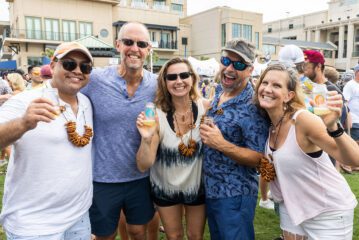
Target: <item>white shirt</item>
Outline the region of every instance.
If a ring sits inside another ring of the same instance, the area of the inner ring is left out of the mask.
[[[91,143],[82,148],[74,146],[69,140],[64,126],[67,120],[62,114],[49,123],[39,122],[36,128],[25,133],[19,140],[14,143],[5,182],[2,211],[0,217],[0,222],[7,231],[20,236],[37,235],[46,235],[64,231],[78,221],[82,215],[88,211],[92,201],[92,176]],[[25,91],[11,98],[0,109],[0,124],[23,116],[30,102],[42,95],[42,88],[30,91]],[[69,105],[62,102],[66,108],[64,114],[68,120],[77,120],[77,131],[81,136],[84,131],[84,122],[92,128],[92,109],[89,99],[82,94],[78,93],[79,110],[76,118]]]
[[[348,106],[350,110],[352,119],[352,122],[355,123],[359,124],[359,84],[356,80],[352,79],[354,80],[350,80],[345,86],[343,90],[343,94],[345,98],[348,102]]]

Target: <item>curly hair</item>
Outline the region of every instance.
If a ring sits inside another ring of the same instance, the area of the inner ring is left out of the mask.
[[[191,100],[194,101],[198,99],[200,95],[199,96],[198,88],[199,76],[195,73],[193,68],[189,61],[187,59],[183,59],[178,57],[171,59],[164,64],[159,73],[158,78],[158,86],[155,99],[155,105],[159,108],[164,112],[169,112],[173,110],[174,110],[174,106],[173,106],[171,94],[169,92],[167,88],[166,81],[166,77],[168,69],[171,65],[182,63],[186,64],[188,68],[188,70],[191,74],[191,77],[193,82],[192,87],[189,93],[190,97]]]
[[[256,85],[254,97],[254,103],[263,113],[264,111],[266,116],[267,114],[261,106],[260,108],[258,92],[260,85],[261,85],[264,78],[269,71],[277,71],[286,72],[288,76],[287,81],[287,87],[289,91],[293,91],[295,94],[293,98],[287,103],[287,108],[286,113],[289,113],[289,116],[292,116],[297,110],[305,108],[304,97],[301,86],[297,71],[293,68],[281,63],[276,63],[274,64],[270,64],[264,71],[261,75]]]

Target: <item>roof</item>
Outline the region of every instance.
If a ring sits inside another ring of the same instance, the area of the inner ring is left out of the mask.
[[[116,53],[116,49],[111,45],[93,36],[87,36],[76,40],[75,41],[80,43],[89,49],[93,57],[114,57]]]
[[[76,40],[76,42],[78,42],[87,47],[89,50],[94,49],[111,49],[115,48],[111,45],[93,36],[87,36]]]
[[[324,43],[316,42],[302,41],[298,40],[282,39],[277,38],[273,37],[267,37],[263,36],[263,44],[282,45],[282,46],[292,44],[297,46],[301,48],[320,49],[329,50],[337,50],[337,46],[330,42]]]

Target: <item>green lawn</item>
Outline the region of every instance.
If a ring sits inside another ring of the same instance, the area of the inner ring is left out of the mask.
[[[279,236],[280,232],[279,225],[279,218],[275,215],[274,211],[267,210],[257,207],[255,219],[255,224],[256,240],[270,240],[275,238]],[[350,175],[346,174],[344,175],[350,186],[355,195],[359,198],[359,174],[354,174]],[[354,221],[354,234],[353,239],[359,239],[359,212],[358,207],[355,212]],[[0,207],[1,205],[2,198],[3,192],[3,188],[4,178],[3,169],[0,168]],[[5,237],[0,226],[0,240],[5,240]],[[205,239],[210,239],[208,229],[206,226]],[[165,239],[164,234],[160,234],[160,239]]]

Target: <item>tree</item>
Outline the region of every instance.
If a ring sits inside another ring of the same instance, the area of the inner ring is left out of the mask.
[[[41,54],[43,56],[49,57],[47,58],[51,59],[53,57],[54,53],[55,50],[51,48],[46,48],[44,53],[43,51]]]

